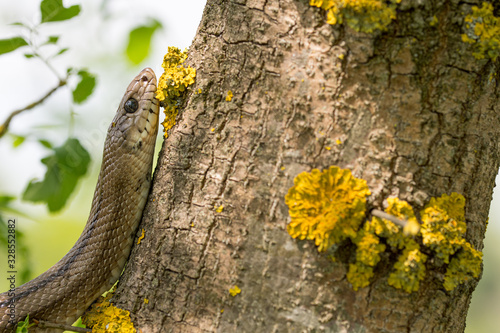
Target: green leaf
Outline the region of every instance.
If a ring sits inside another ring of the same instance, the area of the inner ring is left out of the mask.
[[[54,56],[54,57],[62,54],[69,50],[69,48],[63,48],[55,55]]]
[[[21,321],[17,324],[16,333],[28,333],[28,328],[36,324],[32,323],[34,324],[29,324],[29,314],[28,314],[24,321]]]
[[[0,55],[3,54],[11,52],[15,50],[20,47],[28,45],[28,43],[21,37],[13,37],[15,38],[5,39],[0,39]]]
[[[137,27],[131,31],[129,35],[129,39],[126,51],[126,54],[129,61],[136,65],[142,62],[148,55],[150,50],[150,46],[153,33],[157,30],[157,29],[163,27],[159,21],[152,19],[150,24]]]
[[[51,22],[67,20],[72,18],[80,13],[80,5],[74,5],[66,9],[63,5],[62,0],[42,0],[40,5],[40,9],[42,17],[41,21],[42,23],[47,22]]]
[[[10,202],[16,199],[16,197],[12,196],[4,195],[0,195],[0,221],[2,216],[2,212],[5,212],[20,216],[27,217],[28,219],[28,215],[10,206]]]
[[[0,208],[2,208],[7,207],[9,203],[15,199],[15,197],[14,196],[4,195],[0,195]]]
[[[14,137],[13,146],[15,148],[19,147],[25,140],[26,138],[27,137],[15,135]]]
[[[51,149],[53,148],[52,144],[48,141],[44,139],[39,139],[38,142],[43,146],[46,148]]]
[[[87,171],[90,160],[90,155],[81,145],[77,139],[68,139],[61,147],[53,149],[54,154],[42,159],[42,163],[46,165],[47,169],[44,179],[40,181],[31,180],[23,194],[23,200],[35,202],[46,202],[50,212],[56,212],[63,208],[71,194],[74,190],[78,181]]]
[[[73,96],[73,101],[78,104],[83,103],[92,93],[95,87],[96,79],[94,75],[83,70],[81,70],[77,73],[80,77],[80,81],[77,86],[72,92]]]
[[[44,43],[47,44],[56,44],[58,42],[59,36],[49,36],[49,39]]]
[[[26,27],[28,28],[30,27],[25,24],[21,22],[12,22],[14,23],[10,23],[9,25],[16,26]]]
[[[34,56],[34,54],[27,53],[23,55],[28,59],[35,57]]]

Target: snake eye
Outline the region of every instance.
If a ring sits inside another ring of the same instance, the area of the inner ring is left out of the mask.
[[[127,100],[124,105],[124,108],[127,113],[134,113],[138,108],[138,103],[135,99],[131,98]]]

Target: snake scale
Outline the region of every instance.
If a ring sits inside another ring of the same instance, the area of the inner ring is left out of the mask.
[[[156,138],[158,129],[159,103],[155,96],[157,84],[154,72],[147,68],[140,72],[129,85],[108,130],[104,148],[102,164],[92,203],[90,215],[83,231],[76,243],[62,259],[38,277],[15,289],[13,293],[6,292],[0,295],[0,332],[15,332],[15,323],[25,319],[29,313],[30,318],[61,324],[72,324],[88,308],[90,304],[117,281],[127,260],[150,188],[152,163]],[[58,329],[43,329],[34,327],[30,332],[63,332]]]

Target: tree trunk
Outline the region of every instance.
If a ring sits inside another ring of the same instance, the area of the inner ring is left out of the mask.
[[[145,229],[145,237],[134,249],[115,298],[117,306],[130,310],[136,327],[146,332],[463,332],[470,299],[478,280],[471,280],[448,293],[442,286],[443,273],[429,268],[418,292],[407,293],[387,285],[388,266],[378,270],[370,285],[355,292],[346,278],[349,263],[319,252],[312,241],[293,239],[285,230],[290,219],[284,198],[298,173],[335,165],[350,169],[355,176],[366,180],[371,192],[367,205],[383,210],[384,200],[393,195],[409,202],[417,212],[433,197],[457,191],[466,197],[467,240],[481,251],[495,176],[499,167],[500,95],[494,61],[474,59],[469,44],[462,42],[464,13],[470,12],[470,6],[454,1],[402,1],[396,17],[385,32],[359,33],[344,25],[327,25],[325,11],[310,6],[307,0],[208,0],[200,26],[190,51],[189,64],[197,69],[196,84],[190,90],[176,124],[164,143],[154,177],[154,183],[141,227]],[[228,290],[237,285],[242,293],[232,296]],[[231,101],[225,100],[229,90],[235,95]],[[345,249],[351,258],[355,252]],[[433,17],[438,23],[428,24]]]

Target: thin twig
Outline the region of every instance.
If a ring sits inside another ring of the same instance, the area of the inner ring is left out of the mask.
[[[17,115],[23,112],[24,111],[29,110],[42,103],[56,91],[61,87],[66,85],[67,81],[64,79],[59,81],[59,84],[38,100],[30,104],[23,108],[13,111],[7,118],[1,126],[0,124],[0,139],[7,131],[9,126],[12,119]]]
[[[409,222],[405,220],[401,219],[377,209],[373,209],[371,212],[371,214],[377,217],[388,220],[401,226],[401,227],[405,227]]]
[[[45,321],[39,320],[34,320],[37,325],[38,328],[55,328],[62,329],[67,331],[78,332],[86,333],[87,332],[92,332],[92,330],[90,329],[79,327],[69,325],[53,323]]]

